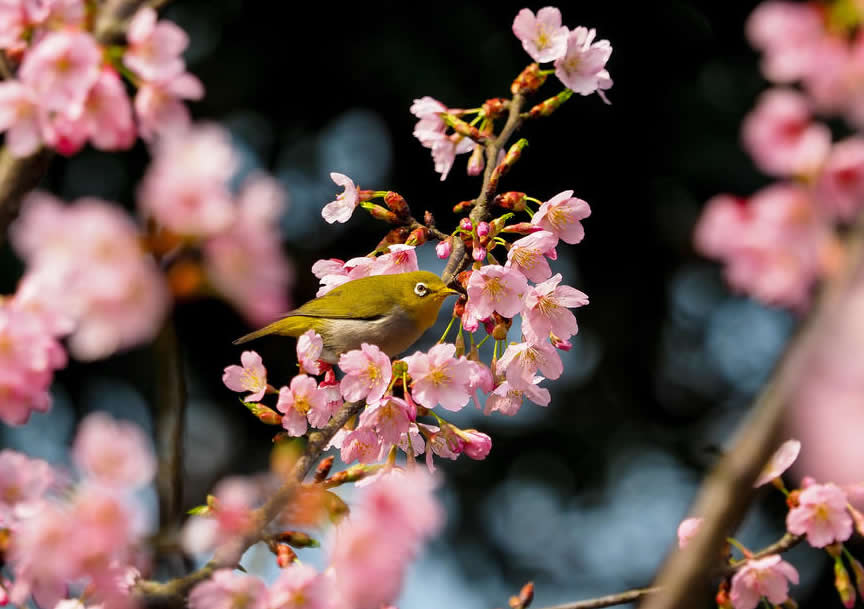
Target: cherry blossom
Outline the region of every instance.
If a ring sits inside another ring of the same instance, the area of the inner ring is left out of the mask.
[[[436,246],[436,254],[438,258],[443,259],[448,258],[452,250],[452,238],[448,238],[439,242]]]
[[[474,460],[481,460],[487,458],[492,446],[492,439],[486,434],[473,429],[469,429],[461,431],[460,436],[464,439],[463,451],[465,455]]]
[[[38,510],[38,503],[46,492],[55,484],[57,477],[53,469],[47,462],[37,459],[32,459],[20,453],[5,449],[0,452],[0,527],[11,528],[20,517],[27,517],[28,513]]]
[[[360,427],[348,433],[342,441],[341,452],[340,456],[343,462],[347,464],[357,460],[362,463],[372,463],[377,460],[381,449],[381,440],[374,430],[368,427]]]
[[[522,43],[523,47],[533,60],[539,63],[554,61],[566,54],[569,31],[567,27],[561,25],[561,14],[559,9],[555,7],[542,7],[535,16],[529,8],[522,9],[517,15],[512,25],[513,32]]]
[[[791,565],[776,554],[763,558],[754,560],[748,560],[746,564],[738,570],[732,579],[731,586],[731,598],[734,609],[755,609],[759,604],[761,597],[766,597],[772,604],[779,605],[788,599],[789,581],[796,585],[799,580],[798,571]]]
[[[557,285],[562,281],[562,274],[557,274],[546,281],[528,288],[525,299],[523,315],[522,331],[528,341],[535,344],[547,340],[552,333],[560,340],[565,340],[578,333],[578,326],[575,317],[569,308],[580,307],[588,304],[588,296],[573,287]]]
[[[418,352],[404,359],[408,365],[408,372],[413,380],[411,392],[413,398],[419,403],[430,408],[438,404],[447,410],[458,411],[466,405],[470,396],[468,387],[473,370],[464,358],[455,359],[456,345],[448,343],[434,345],[427,353]]]
[[[594,41],[596,33],[594,29],[589,29],[580,26],[569,32],[567,40],[567,49],[564,55],[555,60],[555,73],[564,85],[580,95],[588,95],[596,91],[607,104],[608,102],[603,91],[609,89],[613,84],[605,65],[612,53],[612,48],[608,40]]]
[[[298,338],[296,348],[298,360],[298,364],[302,372],[313,375],[319,375],[322,371],[321,361],[319,361],[323,348],[323,338],[313,330],[309,330]]]
[[[232,365],[225,368],[222,380],[225,385],[233,391],[239,392],[250,391],[249,395],[244,398],[245,401],[256,402],[262,399],[267,389],[267,374],[262,359],[256,351],[244,351],[241,355],[242,366]]]
[[[234,572],[230,569],[216,569],[210,578],[196,585],[189,594],[188,603],[190,609],[266,609],[271,606],[266,583],[258,577]],[[274,604],[273,607],[282,607]]]
[[[752,45],[764,52],[762,70],[768,79],[777,82],[790,82],[809,75],[812,71],[824,36],[824,28],[818,7],[805,3],[771,0],[759,4],[747,21],[746,31]]]
[[[328,583],[323,575],[319,573],[312,567],[304,564],[294,563],[280,570],[279,576],[269,589],[269,606],[273,609],[326,609],[330,608]]]
[[[846,508],[848,500],[845,492],[833,483],[826,484],[813,484],[802,490],[798,497],[798,506],[791,509],[787,517],[787,529],[792,533],[798,535],[806,535],[809,544],[820,549],[834,542],[843,542],[851,536],[853,528],[853,521]]]
[[[527,289],[527,281],[525,277],[519,270],[512,268],[506,268],[499,265],[486,265],[472,273],[467,285],[467,291],[470,304],[472,308],[472,315],[479,319],[486,319],[496,312],[505,317],[511,318],[519,313],[523,305],[523,299]]]
[[[0,82],[0,131],[6,131],[6,144],[11,154],[16,157],[23,157],[28,156],[36,152],[44,140],[43,129],[44,114],[39,106],[37,95],[33,89],[15,80]]]
[[[261,494],[260,486],[248,478],[235,476],[221,480],[214,490],[213,506],[208,515],[194,515],[185,522],[181,537],[181,543],[186,551],[193,554],[206,552],[221,544],[230,543],[237,544],[240,537],[248,532],[252,524],[252,511]],[[243,549],[237,546],[238,551]]]
[[[820,195],[817,199],[819,203],[827,212],[841,220],[851,221],[864,205],[864,137],[852,137],[834,144],[819,176],[818,190]]]
[[[87,416],[79,426],[73,448],[73,456],[76,464],[80,470],[88,479],[109,487],[124,489],[132,489],[149,483],[156,473],[156,461],[149,440],[137,425],[115,420],[109,415],[98,412]]]
[[[522,406],[523,397],[540,406],[547,406],[552,399],[548,389],[538,386],[544,377],[536,376],[527,384],[520,383],[523,388],[516,388],[507,381],[503,382],[496,387],[488,397],[484,409],[484,414],[490,414],[497,411],[506,416],[514,416]]]
[[[791,439],[784,442],[775,452],[762,471],[754,484],[754,487],[759,487],[764,485],[781,476],[796,460],[800,451],[801,443],[797,440]]]
[[[184,71],[185,65],[181,55],[189,43],[187,34],[174,23],[167,21],[157,21],[157,13],[152,7],[144,7],[138,11],[130,22],[127,32],[128,47],[123,56],[123,61],[126,66],[146,81],[158,81],[178,75]]]
[[[141,137],[152,141],[156,135],[185,130],[189,127],[190,121],[189,111],[181,100],[200,100],[204,94],[204,88],[199,79],[191,74],[184,72],[163,80],[141,82],[133,102],[136,115],[138,119]]]
[[[426,146],[431,148],[433,160],[435,165],[435,171],[441,174],[441,182],[446,179],[455,161],[455,156],[471,152],[475,147],[475,142],[468,138],[455,133],[448,135],[443,135],[435,141],[432,146]]]
[[[392,378],[392,370],[390,359],[377,346],[363,343],[360,350],[353,350],[341,355],[339,361],[339,367],[345,374],[340,385],[344,398],[349,401],[364,399],[368,402],[376,402],[382,398]]]
[[[687,518],[681,522],[677,530],[678,544],[680,549],[686,548],[690,541],[697,533],[703,522],[703,518]]]
[[[324,206],[322,210],[322,216],[327,222],[331,224],[335,222],[344,223],[350,219],[359,202],[359,197],[356,186],[351,179],[343,174],[335,172],[331,172],[330,176],[333,182],[344,188],[344,191],[333,201]]]
[[[441,117],[441,114],[448,112],[448,108],[442,103],[428,96],[419,99],[415,99],[409,111],[420,119],[414,129],[414,135],[425,147],[430,148],[434,146],[443,136],[446,130],[446,124]]]
[[[499,360],[496,369],[498,374],[503,373],[510,385],[516,389],[527,390],[534,384],[535,373],[539,370],[547,377],[554,380],[560,377],[563,372],[563,364],[556,350],[547,342],[541,342],[534,344],[525,342],[509,345]]]
[[[553,259],[557,258],[556,247],[558,239],[554,234],[548,231],[540,231],[524,237],[514,242],[508,253],[508,260],[505,266],[519,271],[532,281],[537,282],[545,281],[551,277],[552,272],[546,257]]]
[[[383,442],[388,445],[397,443],[402,435],[408,432],[411,423],[416,417],[416,407],[400,398],[390,397],[367,408],[361,415],[361,425],[373,427]]]
[[[291,436],[299,436],[305,433],[307,429],[307,414],[311,411],[326,410],[328,401],[325,393],[319,389],[315,380],[311,377],[301,373],[292,379],[289,387],[282,387],[279,392],[279,399],[276,406],[277,410],[283,413],[283,426]]]
[[[591,212],[590,207],[586,202],[573,196],[573,190],[568,190],[560,193],[542,204],[531,220],[531,225],[538,226],[544,230],[552,233],[560,239],[569,244],[576,244],[583,240],[585,232],[580,220],[589,217]]]

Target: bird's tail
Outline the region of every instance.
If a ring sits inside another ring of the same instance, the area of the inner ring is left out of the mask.
[[[297,337],[307,330],[314,327],[314,322],[312,318],[291,315],[280,319],[260,329],[245,335],[233,341],[235,345],[245,343],[263,336],[274,334]]]

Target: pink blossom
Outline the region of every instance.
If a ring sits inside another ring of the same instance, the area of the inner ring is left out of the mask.
[[[366,408],[360,418],[361,426],[373,427],[385,445],[396,444],[399,440],[401,435],[408,432],[410,424],[416,417],[416,407],[400,398],[390,397]]]
[[[581,242],[585,234],[584,229],[580,221],[590,216],[590,207],[585,201],[572,196],[573,190],[568,190],[560,193],[542,204],[531,220],[531,225],[537,226],[552,233],[557,237],[567,243],[574,244]]]
[[[742,137],[744,145],[760,169],[772,175],[783,176],[815,174],[825,159],[831,146],[831,133],[826,125],[811,122],[811,112],[808,100],[798,92],[788,89],[770,89],[761,95],[754,110],[745,118],[742,129]]]
[[[77,117],[83,109],[84,103],[91,88],[99,78],[102,59],[101,49],[89,33],[75,30],[59,30],[48,33],[35,44],[24,57],[19,72],[19,76],[22,82],[33,90],[39,99],[39,105],[46,110],[61,112],[73,118]]]
[[[373,267],[372,275],[396,274],[415,271],[419,270],[415,246],[400,244],[389,245],[389,253],[378,256]]]
[[[765,466],[754,484],[754,487],[759,487],[764,485],[781,476],[796,460],[800,451],[801,443],[797,440],[791,439],[784,442],[775,452]]]
[[[295,563],[280,570],[280,575],[269,589],[269,607],[273,609],[326,609],[330,608],[328,581],[311,566]]]
[[[312,410],[318,411],[326,408],[328,400],[326,394],[319,389],[315,379],[304,374],[299,374],[292,379],[289,387],[281,387],[279,394],[279,399],[276,406],[277,410],[283,413],[283,427],[293,436],[303,435],[307,429],[307,414]]]
[[[294,279],[293,267],[283,251],[278,223],[285,206],[284,201],[285,193],[277,181],[262,174],[255,174],[244,183],[235,208],[235,220],[228,229],[207,240],[203,245],[207,276],[212,285],[254,325],[267,323],[291,307],[287,296]]]
[[[6,144],[11,154],[16,157],[26,157],[36,152],[44,140],[43,131],[43,114],[39,107],[37,94],[29,87],[14,80],[0,82],[0,131],[6,131]]]
[[[40,314],[17,309],[0,303],[0,420],[9,425],[21,425],[27,422],[32,411],[47,412],[51,406],[50,386],[54,370],[66,366],[66,355]]]
[[[38,510],[38,503],[46,492],[55,484],[56,478],[54,471],[47,462],[37,459],[32,459],[20,453],[5,449],[0,452],[0,528],[11,528],[19,517],[26,517],[29,512]]]
[[[323,338],[313,330],[309,330],[298,338],[296,347],[298,362],[301,372],[313,375],[321,374],[322,370],[320,359],[323,348]]]
[[[340,456],[343,462],[347,464],[357,460],[362,463],[372,463],[377,460],[381,449],[381,440],[374,430],[368,427],[359,427],[346,435],[342,442],[341,452]]]
[[[578,325],[574,315],[568,308],[580,307],[588,304],[588,297],[580,291],[569,286],[558,286],[562,279],[562,274],[557,274],[536,286],[529,287],[525,299],[523,315],[522,332],[530,343],[540,343],[549,338],[550,334],[554,334],[559,340],[565,340],[578,333]]]
[[[127,32],[129,44],[122,60],[126,66],[146,81],[158,81],[175,76],[183,72],[185,68],[182,53],[188,45],[188,36],[180,27],[169,21],[157,21],[156,11],[150,7],[144,7],[138,11],[130,22]]]
[[[479,390],[485,393],[491,392],[495,388],[494,379],[491,370],[485,364],[476,361],[468,360],[470,368],[470,374],[468,384],[468,390],[474,401],[475,405],[478,409],[482,408],[478,400],[476,392]]]
[[[370,403],[379,401],[386,391],[392,377],[392,369],[390,359],[375,345],[363,343],[360,350],[353,350],[340,355],[339,364],[340,369],[345,373],[340,385],[343,396],[347,401],[355,401],[363,399]]]
[[[798,506],[791,509],[787,517],[787,529],[792,533],[798,535],[806,535],[810,545],[820,548],[832,543],[845,541],[851,536],[853,528],[852,519],[846,508],[848,500],[845,492],[833,483],[826,484],[814,484],[802,490],[798,499]]]
[[[139,123],[140,136],[151,141],[156,135],[173,131],[184,130],[189,127],[190,119],[188,110],[181,100],[200,100],[204,94],[204,88],[201,82],[191,74],[184,72],[163,80],[142,82],[134,99],[134,107]]]
[[[131,489],[148,484],[153,478],[156,472],[156,461],[152,450],[150,441],[137,425],[116,420],[106,413],[97,412],[89,415],[80,423],[73,447],[73,458],[80,471],[89,479],[109,487]]]
[[[522,406],[523,398],[527,398],[532,402],[540,406],[547,406],[551,400],[549,390],[538,385],[544,378],[539,376],[533,378],[530,384],[525,385],[524,388],[516,388],[506,381],[497,386],[488,397],[485,405],[484,414],[490,414],[497,411],[507,416],[514,416]]]
[[[473,429],[464,430],[459,434],[465,442],[463,449],[464,454],[470,458],[476,460],[481,460],[486,458],[491,450],[492,444],[491,438],[486,434]]]
[[[810,4],[784,1],[768,1],[759,4],[747,21],[746,31],[752,45],[764,52],[762,70],[768,79],[777,82],[790,82],[809,75],[813,68],[815,52],[825,35],[825,29],[818,8]]]
[[[245,401],[257,402],[262,399],[267,389],[267,375],[261,356],[254,351],[244,351],[241,355],[242,366],[232,365],[225,368],[222,380],[225,385],[233,391],[239,392],[250,391],[249,395],[244,398]]]
[[[556,350],[547,342],[542,342],[535,344],[525,342],[509,345],[499,360],[496,368],[498,375],[503,372],[508,382],[515,388],[525,390],[534,384],[535,373],[539,370],[547,377],[554,380],[560,377],[563,372],[563,364]]]
[[[74,530],[67,532],[66,549],[66,560],[70,561],[75,571],[80,574],[104,569],[114,560],[125,563],[131,555],[131,546],[141,532],[141,514],[136,511],[132,505],[112,491],[92,484],[84,484],[77,487],[66,521],[75,523]]]
[[[435,171],[441,174],[441,182],[446,179],[455,161],[457,155],[464,154],[473,150],[476,145],[474,141],[458,134],[442,135],[430,146],[426,146],[432,149],[432,155],[435,166]]]
[[[331,172],[330,176],[333,182],[344,188],[344,191],[333,201],[324,206],[322,210],[322,216],[326,222],[331,224],[335,222],[344,223],[350,219],[354,210],[359,203],[359,198],[357,187],[349,177],[343,174],[335,172]]]
[[[253,509],[261,494],[260,486],[248,478],[236,476],[224,479],[214,488],[211,514],[205,516],[195,515],[187,520],[181,534],[181,543],[186,551],[193,554],[206,552],[221,544],[237,541],[238,537],[247,534],[253,523],[252,515]],[[235,551],[246,550],[238,546]],[[239,560],[240,556],[235,557]]]
[[[408,365],[408,373],[413,378],[411,395],[416,401],[430,409],[440,403],[443,408],[456,412],[467,404],[470,394],[468,386],[472,376],[472,366],[463,358],[455,359],[456,346],[452,342],[434,345],[426,354],[419,351],[404,359]]]
[[[154,146],[153,161],[140,186],[138,194],[139,204],[143,212],[174,233],[181,235],[210,236],[227,229],[236,218],[234,206],[227,182],[236,170],[237,159],[231,146],[229,133],[217,125],[202,125],[183,131],[172,131],[161,136]]]
[[[234,572],[230,569],[217,569],[210,578],[196,585],[189,594],[188,603],[190,609],[267,609],[270,605],[267,587],[264,581],[257,577]],[[277,608],[282,605],[272,605]]]
[[[546,257],[553,259],[557,258],[556,247],[558,239],[554,234],[548,231],[537,231],[514,242],[508,254],[508,260],[505,266],[519,271],[532,281],[541,282],[551,278],[552,272]]]
[[[457,432],[457,427],[447,424],[443,424],[440,428],[436,426],[424,424],[419,424],[419,426],[425,433],[427,440],[425,448],[426,456],[426,464],[429,472],[431,473],[436,471],[433,460],[433,455],[452,460],[457,459],[459,455],[463,452],[466,442]]]
[[[612,48],[608,40],[601,40],[594,42],[596,31],[592,28],[578,27],[568,33],[566,53],[555,60],[555,71],[556,75],[566,87],[584,96],[596,92],[608,103],[603,92],[611,87],[613,83],[605,66],[611,55]]]
[[[514,268],[506,268],[499,265],[486,265],[471,273],[467,286],[468,299],[472,309],[471,314],[478,319],[486,319],[496,312],[505,317],[511,318],[518,314],[522,308],[524,295],[527,289],[527,281],[524,275],[518,270]]]
[[[414,100],[409,111],[420,119],[414,129],[413,135],[427,148],[432,148],[443,136],[446,130],[446,124],[441,117],[441,114],[448,112],[448,108],[442,103],[428,96]]]
[[[834,144],[819,177],[818,188],[820,195],[817,199],[824,209],[832,215],[847,221],[852,220],[864,204],[864,138],[852,137]]]
[[[678,542],[679,548],[683,549],[688,545],[690,541],[697,533],[703,522],[704,518],[687,518],[681,522],[677,530]]]
[[[569,31],[567,27],[561,25],[561,14],[559,9],[555,7],[542,7],[535,16],[531,9],[524,8],[519,12],[514,20],[512,27],[513,32],[522,43],[523,47],[533,60],[539,63],[554,61],[566,54]]]
[[[799,580],[798,572],[791,564],[781,559],[780,555],[774,554],[761,559],[750,560],[736,572],[731,582],[731,598],[734,609],[755,609],[764,595],[772,604],[779,605],[788,599],[789,582],[797,584]]]
[[[451,252],[452,248],[452,237],[448,237],[448,238],[436,244],[436,254],[438,258],[443,259],[448,258]]]

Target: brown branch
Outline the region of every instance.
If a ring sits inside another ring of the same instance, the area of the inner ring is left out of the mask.
[[[574,602],[545,607],[540,609],[595,609],[629,603],[660,592],[663,588],[659,586],[633,589],[605,596]],[[804,538],[787,533],[778,541],[754,553],[752,559],[763,558],[772,554],[777,554],[785,552],[799,544]],[[746,559],[726,566],[719,570],[716,574],[726,577],[730,576],[740,569],[747,563]]]
[[[303,454],[297,461],[283,486],[264,504],[253,512],[250,532],[242,538],[217,548],[213,558],[203,567],[185,576],[165,582],[159,582],[148,580],[139,580],[134,587],[134,595],[144,606],[177,609],[185,608],[185,598],[190,589],[200,582],[210,577],[216,569],[235,567],[242,552],[261,540],[266,528],[292,500],[300,485],[325,447],[338,430],[342,428],[349,419],[359,413],[365,404],[361,402],[345,403],[325,427],[309,434],[307,444]]]
[[[503,150],[510,138],[522,123],[521,112],[526,100],[521,94],[515,94],[508,106],[508,116],[504,126],[497,137],[485,143],[486,161],[483,182],[480,193],[476,200],[469,217],[475,224],[482,221],[489,221],[492,215],[489,209],[489,203],[495,193],[495,187],[491,182],[492,173],[497,163],[499,152]],[[455,278],[461,271],[465,270],[470,262],[470,255],[466,250],[461,239],[453,239],[452,250],[442,274],[442,278],[446,284],[452,284]]]
[[[684,551],[674,551],[667,559],[655,580],[664,590],[663,594],[650,597],[644,604],[645,609],[686,609],[705,605],[710,596],[709,575],[714,568],[726,536],[739,525],[754,496],[753,483],[779,443],[779,431],[785,406],[796,394],[820,348],[830,348],[823,337],[829,337],[835,320],[841,320],[851,287],[864,281],[864,260],[861,255],[864,238],[864,222],[860,219],[850,236],[847,264],[844,270],[827,283],[815,308],[790,345],[770,380],[757,399],[752,410],[740,427],[730,448],[705,481],[691,509],[691,514],[704,518],[700,531]]]
[[[35,188],[47,171],[54,151],[42,149],[30,156],[21,158],[13,157],[5,146],[0,151],[0,245],[6,237],[9,226],[19,213],[21,200],[26,193]],[[97,15],[94,34],[99,44],[109,44],[123,38],[129,18],[144,4],[146,0],[107,0]],[[9,67],[4,61],[3,66]]]

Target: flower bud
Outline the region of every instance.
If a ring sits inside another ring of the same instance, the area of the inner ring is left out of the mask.
[[[476,176],[481,174],[485,166],[484,148],[481,146],[476,146],[472,152],[471,156],[469,158],[467,166],[467,174],[470,176]]]
[[[540,226],[530,224],[529,222],[522,222],[510,225],[504,227],[501,232],[508,233],[512,233],[524,235],[528,235],[538,231],[543,230]]]
[[[392,364],[392,374],[394,378],[398,378],[405,374],[407,374],[408,370],[408,364],[403,360],[395,360]]]
[[[733,609],[733,607],[729,592],[729,584],[728,580],[725,580],[718,586],[718,590],[715,599],[718,609]]]
[[[287,544],[295,548],[302,548],[311,547],[316,548],[320,545],[317,541],[304,532],[290,530],[288,531],[284,531],[274,536],[274,540],[282,544]]]
[[[478,237],[485,237],[489,235],[491,229],[489,223],[480,221],[478,224],[476,230]]]
[[[314,481],[318,483],[323,482],[329,474],[333,465],[335,457],[331,455],[322,460],[317,466],[314,477]]]
[[[465,218],[460,219],[459,226],[463,231],[470,232],[473,230],[473,224],[470,218]]]
[[[441,115],[443,122],[452,128],[457,134],[467,137],[476,142],[481,143],[488,139],[488,136],[484,134],[476,127],[464,121],[449,113],[442,113]]]
[[[282,415],[279,413],[269,408],[258,403],[248,402],[243,402],[246,407],[261,421],[266,424],[273,425],[282,425]]]
[[[474,206],[476,200],[467,200],[459,203],[453,206],[453,213],[458,213],[456,214],[462,213],[466,210]]]
[[[493,328],[492,335],[495,340],[506,340],[509,329],[509,325],[502,323],[497,323]]]
[[[509,101],[503,98],[492,98],[485,101],[482,106],[483,112],[485,116],[491,119],[495,119],[502,115],[509,105]]]
[[[787,506],[791,509],[793,509],[799,506],[799,498],[801,491],[796,489],[790,492],[786,499]]]
[[[859,595],[864,599],[864,567],[856,558],[851,558],[850,562],[853,572],[855,576],[856,586]]]
[[[408,238],[405,243],[409,245],[419,246],[426,242],[428,238],[428,229],[422,226],[413,230],[410,234]]]
[[[534,586],[533,582],[527,582],[521,589],[517,596],[512,596],[509,600],[510,609],[527,609],[533,600],[534,596]]]
[[[848,573],[840,558],[836,558],[834,567],[835,575],[835,586],[842,602],[847,609],[854,607],[856,598],[855,590],[852,584]]]
[[[443,259],[448,258],[452,250],[452,236],[436,244],[436,254],[438,258]]]
[[[277,559],[277,563],[280,568],[286,568],[296,561],[298,557],[292,548],[286,544],[278,543],[275,552]]]
[[[430,211],[426,210],[425,212],[424,210],[424,223],[426,226],[433,227],[435,226],[435,220],[433,215]]]
[[[498,195],[493,199],[493,203],[503,208],[517,212],[524,210],[526,206],[525,202],[526,192],[510,191]]]
[[[399,224],[400,220],[395,213],[379,205],[367,203],[364,206],[373,218],[387,222],[391,224]]]
[[[456,347],[455,356],[460,358],[465,352],[465,342],[463,334],[459,332],[454,342]]]
[[[472,256],[473,260],[477,262],[481,262],[486,259],[487,255],[487,250],[482,247],[474,247],[472,251]]]
[[[405,220],[411,216],[410,208],[404,198],[400,194],[393,191],[389,191],[384,195],[383,199],[388,208],[393,212],[401,219]]]
[[[569,89],[566,89],[555,96],[543,101],[531,108],[528,112],[530,118],[548,117],[573,95],[573,91]]]
[[[488,435],[473,429],[463,430],[460,436],[465,442],[463,449],[464,454],[470,458],[476,460],[481,460],[487,457],[491,449],[492,443],[491,439]]]
[[[410,232],[408,227],[400,226],[390,230],[378,244],[376,247],[376,251],[387,252],[390,245],[399,244],[404,244]]]
[[[499,181],[502,176],[509,172],[509,171],[521,157],[522,152],[528,144],[527,139],[521,138],[510,147],[503,159],[495,168],[490,176],[489,186],[492,190],[496,189]]]
[[[511,85],[511,93],[515,95],[517,94],[526,95],[533,93],[543,85],[548,75],[541,73],[540,66],[536,63],[532,63],[525,68],[517,77]]]
[[[456,278],[456,283],[463,288],[463,291],[467,290],[467,286],[469,281],[472,274],[472,270],[467,270],[459,273]]]

